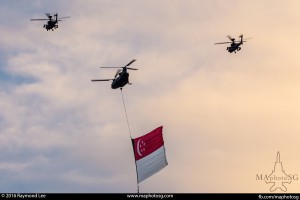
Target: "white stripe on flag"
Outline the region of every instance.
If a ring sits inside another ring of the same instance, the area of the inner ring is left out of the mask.
[[[138,183],[139,183],[156,173],[168,165],[166,158],[164,145],[152,153],[145,157],[137,161],[136,162],[138,177]]]

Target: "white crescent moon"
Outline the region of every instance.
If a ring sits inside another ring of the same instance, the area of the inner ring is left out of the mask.
[[[139,146],[141,138],[139,141],[138,139],[137,146],[137,152],[139,156],[142,156],[142,154],[141,154]]]

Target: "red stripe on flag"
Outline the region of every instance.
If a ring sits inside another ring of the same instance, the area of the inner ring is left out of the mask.
[[[164,143],[162,135],[162,131],[163,127],[162,126],[157,128],[143,136],[133,139],[134,150],[135,158],[136,161],[152,153],[164,145]]]

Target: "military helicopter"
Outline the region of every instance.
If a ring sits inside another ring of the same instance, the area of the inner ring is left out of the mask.
[[[224,44],[231,43],[231,45],[229,47],[228,46],[226,50],[231,53],[234,52],[236,53],[236,51],[240,51],[241,49],[241,47],[240,46],[244,44],[242,43],[247,41],[245,40],[243,40],[243,34],[242,34],[238,37],[240,37],[240,41],[238,42],[235,41],[235,38],[232,38],[229,34],[227,37],[232,41],[230,42],[226,42],[214,43],[217,44]],[[246,39],[250,39],[252,38],[248,38]]]
[[[58,21],[62,21],[62,19],[67,18],[71,18],[69,17],[71,16],[63,17],[58,18],[58,13],[57,13],[53,15],[53,16],[49,14],[51,13],[46,13],[46,17],[47,15],[48,19],[29,19],[32,21],[49,20],[48,21],[45,25],[44,23],[43,29],[44,27],[47,31],[51,30],[54,31],[54,29],[58,28]],[[54,20],[53,18],[54,16]]]
[[[93,79],[90,81],[112,81],[111,88],[114,89],[120,88],[121,89],[127,84],[131,85],[132,83],[129,82],[129,72],[128,74],[127,70],[139,70],[135,68],[129,68],[128,66],[132,64],[132,63],[136,61],[134,58],[133,60],[128,63],[128,64],[123,67],[99,67],[102,68],[120,68],[122,69],[118,69],[116,73],[114,78],[112,79]]]

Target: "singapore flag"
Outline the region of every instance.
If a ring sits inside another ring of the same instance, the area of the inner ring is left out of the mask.
[[[156,173],[168,165],[165,152],[163,137],[162,133],[163,127],[161,126],[152,131],[147,134],[137,138],[131,140],[133,145],[136,164],[137,171],[137,175],[138,183],[139,183]]]

